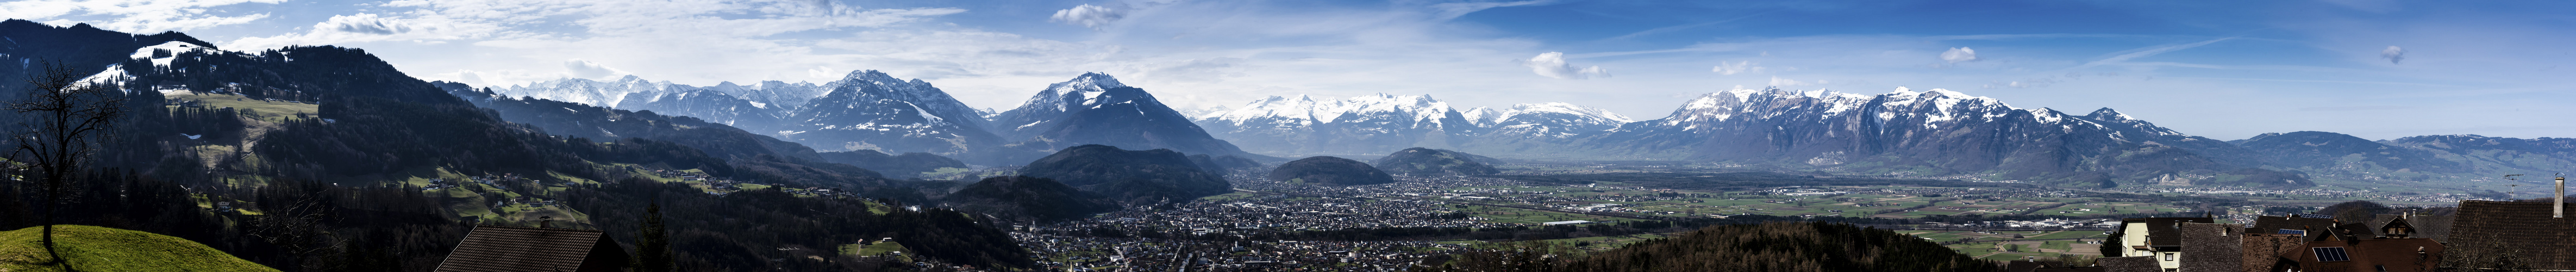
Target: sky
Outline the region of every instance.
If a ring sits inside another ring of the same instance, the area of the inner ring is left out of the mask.
[[[2575,100],[2576,50],[2576,2],[2558,1],[1778,1],[1236,1],[660,0],[416,0],[384,1],[238,0],[0,1],[0,16],[63,25],[82,23],[127,32],[179,31],[239,52],[296,45],[361,47],[417,78],[504,87],[567,77],[608,80],[626,76],[698,86],[768,80],[826,82],[860,69],[925,80],[978,108],[1012,109],[1045,86],[1088,72],[1106,72],[1183,110],[1239,105],[1267,96],[1347,97],[1370,94],[1429,95],[1461,109],[1556,101],[1598,107],[1642,120],[1661,118],[1692,97],[1723,90],[1766,87],[1876,94],[1899,88],[1951,90],[1998,99],[2019,108],[2047,108],[2078,115],[2106,107],[2186,133],[2230,141],[2269,132],[2330,131],[2374,139],[2451,134],[2528,138],[2576,136],[2566,103]]]

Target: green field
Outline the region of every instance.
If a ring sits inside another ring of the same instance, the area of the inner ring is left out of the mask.
[[[193,94],[182,92],[171,94],[166,94],[166,98],[173,101],[197,101],[210,108],[233,108],[242,111],[245,116],[257,120],[272,122],[281,122],[301,113],[309,114],[318,112],[318,105],[313,104],[286,102],[275,102],[253,99],[237,95],[213,94]]]
[[[175,237],[136,231],[92,226],[58,225],[56,229],[56,249],[67,259],[74,270],[85,271],[279,271],[244,260],[198,243]],[[40,226],[0,233],[0,271],[63,271],[49,263],[51,259],[39,244]]]

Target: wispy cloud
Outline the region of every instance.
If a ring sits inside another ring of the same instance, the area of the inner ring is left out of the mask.
[[[67,25],[84,22],[106,21],[94,25],[103,29],[137,33],[150,33],[166,31],[183,31],[209,27],[249,23],[270,17],[269,13],[252,13],[233,15],[210,14],[209,8],[246,4],[276,4],[286,0],[205,0],[183,1],[130,0],[67,1],[63,0],[28,0],[22,1],[0,2],[0,18],[22,19],[46,22],[50,24]],[[83,17],[77,20],[71,17]]]
[[[1740,61],[1732,63],[1721,62],[1721,64],[1712,68],[1712,72],[1716,72],[1722,75],[1732,75],[1740,73],[1753,72],[1759,72],[1767,68],[1766,67],[1756,66],[1750,61]]]
[[[2207,45],[2236,38],[2237,37],[2226,37],[2191,43],[2164,45],[2135,49],[2115,55],[2083,64],[2069,69],[2079,69],[2121,63],[2133,59],[2139,58]]]

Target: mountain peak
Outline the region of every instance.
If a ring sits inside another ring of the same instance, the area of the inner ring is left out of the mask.
[[[1096,92],[1111,88],[1128,87],[1110,75],[1096,72],[1086,72],[1086,73],[1066,82],[1057,83],[1049,85],[1049,90],[1064,93],[1076,91],[1085,92]]]
[[[843,78],[843,80],[857,80],[883,83],[888,82],[901,83],[906,81],[893,77],[886,73],[876,70],[854,70]]]
[[[2085,116],[2089,119],[2112,121],[2132,120],[2134,118],[2107,107],[2103,107]]]

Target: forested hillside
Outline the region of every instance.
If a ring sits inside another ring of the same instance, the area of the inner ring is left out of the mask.
[[[810,149],[691,118],[567,106],[540,100],[467,101],[452,95],[445,86],[412,78],[363,50],[335,47],[292,47],[251,52],[224,51],[175,33],[117,38],[162,41],[154,44],[95,43],[88,39],[50,39],[59,36],[99,36],[92,27],[56,28],[15,20],[0,23],[12,45],[0,51],[13,59],[43,59],[54,65],[7,75],[13,81],[38,71],[87,79],[112,92],[121,112],[82,178],[74,179],[71,199],[51,203],[25,182],[0,185],[11,197],[0,199],[1,228],[32,227],[44,214],[62,215],[57,222],[143,231],[188,239],[260,264],[288,271],[427,271],[475,224],[534,226],[542,215],[557,227],[606,229],[620,243],[635,243],[640,208],[655,202],[671,208],[667,227],[684,266],[728,270],[816,270],[824,267],[910,265],[841,259],[828,249],[866,239],[903,237],[919,260],[990,267],[1026,267],[1026,253],[998,230],[944,209],[901,209],[901,203],[923,199],[908,189],[886,189],[889,182],[870,170],[823,160]],[[823,249],[815,258],[782,255],[778,248]]]

